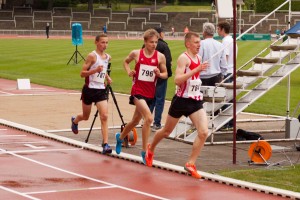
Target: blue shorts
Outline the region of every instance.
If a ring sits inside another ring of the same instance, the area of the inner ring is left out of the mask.
[[[168,114],[173,117],[175,118],[179,118],[184,115],[186,117],[190,116],[193,113],[203,108],[203,101],[199,101],[194,99],[189,98],[185,98],[179,97],[176,95],[175,95],[172,100],[169,110]]]
[[[84,86],[82,90],[81,100],[82,100],[84,104],[89,105],[90,105],[94,102],[95,103],[108,99],[107,90],[105,89],[99,89],[89,88],[86,86]]]

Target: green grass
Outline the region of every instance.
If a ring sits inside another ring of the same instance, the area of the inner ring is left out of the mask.
[[[250,182],[282,189],[289,190],[297,192],[300,192],[300,181],[299,177],[300,171],[300,165],[296,165],[295,167],[275,168],[266,169],[268,168],[260,169],[249,170],[227,171],[221,172],[219,173],[220,175],[236,179]]]
[[[71,43],[71,39],[27,39],[23,38],[15,39],[6,39],[0,38],[0,77],[15,80],[19,78],[30,78],[31,82],[60,88],[80,90],[85,80],[79,76],[82,67],[83,61],[76,65],[72,61],[68,66],[67,63],[76,49]],[[219,172],[220,175],[271,186],[295,191],[299,192],[299,178],[290,178],[293,177],[299,177],[300,169],[299,164],[296,169],[290,168],[286,168],[282,170],[253,170],[231,171]],[[131,88],[131,80],[126,74],[122,65],[123,59],[128,55],[131,50],[142,47],[142,40],[110,40],[107,51],[112,57],[112,70],[111,74],[113,81],[112,85],[115,92],[129,93]],[[281,115],[285,115],[287,84],[285,80],[245,110],[250,112]],[[242,41],[238,43],[238,56],[237,65],[240,66],[270,44],[270,41]],[[300,84],[300,71],[299,69],[291,75],[291,108],[295,108],[300,99],[300,90],[298,89]],[[178,40],[174,41],[167,41],[171,49],[173,60],[173,73],[175,68],[178,55],[184,51],[183,41]],[[77,48],[84,57],[90,52],[96,48],[92,39],[84,39],[84,45]],[[169,78],[168,83],[167,99],[171,99],[174,94],[175,88],[173,78]]]
[[[28,39],[20,38],[18,39],[1,39],[0,42],[0,77],[15,80],[19,78],[30,78],[31,82],[60,88],[80,90],[84,81],[79,75],[83,61],[76,65],[73,61],[66,65],[74,52],[76,47],[71,44],[71,39]],[[141,48],[143,40],[110,40],[107,51],[112,57],[112,69],[111,76],[113,80],[113,85],[114,91],[124,93],[129,93],[131,86],[131,79],[126,75],[122,65],[123,59],[128,55],[131,50]],[[285,115],[286,111],[286,104],[287,82],[288,81],[284,80],[252,105],[248,107],[246,111],[250,112],[279,115]],[[270,41],[240,41],[238,44],[238,55],[237,64],[238,68],[244,63],[270,44]],[[300,83],[300,71],[298,68],[291,76],[291,112],[295,108],[300,100],[300,90],[298,90]],[[173,59],[173,72],[175,71],[176,61],[178,57],[185,49],[182,40],[167,40],[171,50]],[[85,57],[90,52],[96,48],[92,39],[84,39],[84,45],[78,47],[79,52]],[[167,99],[171,99],[174,94],[175,88],[172,76],[168,81]]]

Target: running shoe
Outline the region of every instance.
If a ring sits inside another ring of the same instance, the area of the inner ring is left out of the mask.
[[[160,125],[153,124],[152,128],[150,129],[154,132],[155,132],[163,127]]]
[[[110,146],[108,145],[110,144],[104,143],[106,144],[102,144],[103,149],[102,154],[108,154],[112,153],[112,150]]]
[[[121,140],[120,137],[120,133],[119,132],[115,134],[117,135],[115,136],[116,138],[116,153],[119,154],[121,153],[122,149],[122,144],[124,141],[125,140]]]
[[[201,179],[201,175],[199,174],[198,173],[196,168],[194,164],[186,163],[184,167],[184,168],[187,172],[191,174],[192,177],[199,179]]]
[[[153,160],[154,156],[154,154],[155,153],[151,152],[150,148],[150,144],[148,144],[145,158],[146,162],[146,165],[150,167],[152,167]]]
[[[145,161],[146,152],[145,151],[141,151],[142,161],[145,166],[146,164],[146,159]]]
[[[74,134],[78,134],[78,124],[75,124],[74,122],[75,118],[74,115],[71,119],[71,124],[72,122],[71,127],[72,131]]]

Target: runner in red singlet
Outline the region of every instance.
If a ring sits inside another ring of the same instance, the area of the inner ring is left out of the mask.
[[[133,77],[133,83],[130,96],[129,103],[136,106],[132,119],[125,127],[122,132],[116,134],[116,141],[117,139],[116,150],[117,154],[121,153],[123,140],[134,127],[139,124],[139,122],[143,117],[144,121],[142,131],[142,147],[143,149],[141,153],[142,158],[145,165],[145,155],[149,136],[150,132],[150,127],[152,123],[153,119],[149,106],[150,106],[155,95],[156,81],[157,77],[164,79],[168,77],[167,73],[166,64],[166,60],[164,55],[156,50],[157,45],[159,36],[157,32],[153,29],[150,29],[144,32],[144,45],[145,47],[139,50],[135,50],[131,51],[129,55],[125,59],[123,64],[126,71],[129,77]],[[132,70],[128,64],[135,60],[135,68]]]
[[[180,55],[177,61],[177,67],[175,73],[175,83],[178,89],[174,97],[173,97],[166,121],[165,126],[156,133],[151,144],[148,145],[145,159],[147,166],[152,166],[155,148],[162,139],[169,136],[175,127],[182,115],[189,117],[197,130],[198,134],[194,141],[191,155],[187,163],[185,164],[184,169],[194,177],[197,178],[201,178],[197,171],[195,164],[196,160],[200,153],[203,147],[208,134],[208,123],[206,113],[203,107],[203,96],[200,91],[201,81],[199,77],[201,72],[207,68],[208,66],[207,62],[201,64],[198,54],[200,46],[200,38],[198,34],[193,32],[190,32],[185,35],[185,40],[186,52]]]

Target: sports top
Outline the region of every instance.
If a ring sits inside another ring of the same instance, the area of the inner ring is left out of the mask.
[[[141,95],[148,98],[154,98],[156,86],[156,82],[157,78],[154,72],[154,69],[158,67],[158,53],[156,49],[153,55],[153,56],[149,58],[144,55],[144,50],[142,49],[141,48],[138,61],[135,66],[136,75],[133,77],[131,95]]]
[[[200,91],[201,83],[202,83],[199,77],[200,76],[200,72],[198,72],[195,74],[177,88],[177,90],[176,95],[183,98],[191,98],[199,101],[203,99],[203,95]],[[198,55],[196,55],[197,57],[197,63],[195,63],[189,55],[185,52],[185,55],[189,58],[191,62],[189,66],[185,68],[184,74],[194,69],[200,65],[200,59]]]
[[[100,65],[104,66],[103,67],[103,71],[92,74],[85,78],[85,86],[88,86],[89,88],[100,89],[105,89],[106,85],[105,84],[105,78],[107,71],[108,66],[110,57],[109,55],[105,53],[106,57],[105,59],[102,59],[100,55],[94,50],[92,53],[94,53],[96,56],[96,62],[88,69],[91,70],[96,68]]]

